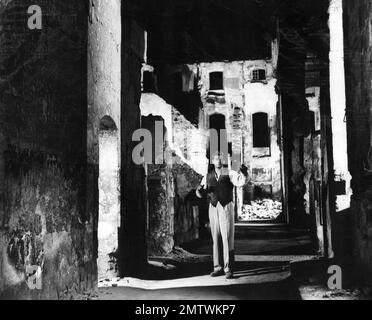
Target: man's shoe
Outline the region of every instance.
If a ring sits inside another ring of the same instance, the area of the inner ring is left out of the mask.
[[[222,276],[224,274],[222,270],[215,270],[217,271],[213,271],[210,275],[211,277],[215,277]]]
[[[226,279],[233,279],[233,272],[230,271],[226,273]]]

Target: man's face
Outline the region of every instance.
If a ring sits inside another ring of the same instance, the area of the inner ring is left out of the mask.
[[[217,168],[221,168],[222,166],[222,160],[220,155],[215,155],[212,160],[212,164]]]

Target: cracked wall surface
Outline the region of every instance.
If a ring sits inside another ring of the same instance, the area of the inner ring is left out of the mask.
[[[1,29],[0,38],[0,60],[1,78],[0,82],[1,152],[0,156],[2,205],[0,230],[1,260],[0,291],[3,297],[63,299],[94,288],[96,283],[96,270],[94,240],[94,216],[85,207],[86,191],[85,187],[86,171],[86,67],[87,9],[83,2],[69,1],[38,1],[43,13],[43,29],[30,31],[27,26],[27,9],[33,3],[29,1],[2,1],[0,12]],[[37,289],[30,287],[28,280],[33,277],[41,278],[41,286]],[[36,274],[29,273],[32,268],[36,268]]]
[[[177,245],[199,238],[199,202],[195,198],[195,190],[200,183],[203,164],[208,164],[205,155],[205,151],[194,146],[203,142],[205,138],[200,130],[191,123],[174,107],[168,104],[160,97],[153,93],[142,93],[141,101],[142,127],[148,129],[152,134],[153,140],[155,136],[155,121],[162,121],[164,125],[164,164],[147,164],[148,212],[148,255],[155,255],[167,254]]]

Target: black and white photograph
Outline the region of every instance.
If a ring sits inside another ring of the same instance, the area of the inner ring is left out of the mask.
[[[37,300],[116,301],[131,303],[125,314],[139,317],[236,316],[248,307],[240,300],[372,300],[372,0],[0,0],[0,300]]]

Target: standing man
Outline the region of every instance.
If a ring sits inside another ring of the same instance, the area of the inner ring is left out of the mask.
[[[227,279],[233,279],[234,246],[234,227],[235,219],[233,197],[233,190],[234,186],[241,187],[246,183],[247,177],[247,168],[242,166],[239,173],[235,171],[231,170],[231,160],[228,161],[228,168],[224,168],[222,162],[222,158],[220,153],[216,153],[212,158],[212,162],[214,169],[205,176],[195,194],[202,199],[202,191],[206,191],[209,204],[209,217],[213,243],[213,254],[214,270],[211,274],[212,278],[225,274]],[[219,241],[222,237],[223,253],[223,261],[220,261],[219,251],[221,250]]]

